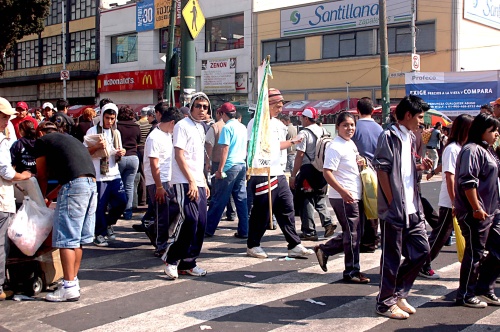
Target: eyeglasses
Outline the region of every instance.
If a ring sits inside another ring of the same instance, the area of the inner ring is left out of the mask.
[[[194,107],[195,108],[206,110],[208,110],[209,106],[207,105],[199,104],[195,104]]]

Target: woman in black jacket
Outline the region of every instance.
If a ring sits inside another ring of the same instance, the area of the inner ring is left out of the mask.
[[[126,152],[125,156],[122,157],[119,163],[119,168],[123,184],[124,184],[127,197],[127,204],[124,213],[124,219],[129,221],[132,217],[132,207],[133,199],[134,181],[139,165],[139,159],[137,153],[137,145],[140,141],[141,137],[140,127],[135,121],[135,114],[131,107],[127,105],[120,107],[118,114],[117,128],[121,135],[122,145]]]

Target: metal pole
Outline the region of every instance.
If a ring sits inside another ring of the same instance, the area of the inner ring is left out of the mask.
[[[195,45],[194,40],[191,35],[184,19],[182,19],[181,26],[181,95],[185,97],[189,95],[196,90],[195,66]],[[189,2],[189,0],[181,0],[181,8],[184,8]],[[183,104],[186,104],[185,98],[183,102]]]
[[[350,82],[346,82],[347,86],[347,110],[351,109],[350,108],[350,103],[349,88]]]
[[[164,88],[163,93],[164,101],[168,103],[169,106],[173,105],[172,100],[173,93],[171,96],[172,90],[171,63],[173,55],[174,42],[175,36],[175,31],[177,0],[172,0],[171,4],[170,13],[170,21],[169,34],[168,49],[166,57],[165,65],[164,80]]]
[[[412,55],[417,53],[416,52],[416,0],[412,0],[411,7],[411,12],[412,16],[411,23],[411,51]],[[416,72],[415,71],[412,65],[412,72]],[[413,59],[410,60],[413,61]]]
[[[62,66],[63,70],[66,70],[66,33],[65,10],[66,12],[65,5],[65,0],[62,0],[62,41],[63,47],[62,62]],[[67,92],[66,79],[63,79],[63,99],[67,100]]]
[[[386,10],[386,0],[379,0],[379,20],[380,24],[379,28],[380,38],[380,55],[381,77],[381,88],[382,96],[381,100],[382,106],[382,124],[386,124],[390,122],[389,118],[390,112],[389,78],[388,51],[387,31]]]

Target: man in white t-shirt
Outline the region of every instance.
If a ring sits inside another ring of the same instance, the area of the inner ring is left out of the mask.
[[[108,103],[101,108],[100,120],[98,124],[90,128],[86,134],[87,136],[100,134],[104,137],[99,143],[91,146],[84,142],[91,156],[100,150],[107,150],[107,157],[97,158],[92,158],[97,177],[96,178],[98,194],[98,201],[96,213],[96,221],[94,245],[102,247],[108,246],[108,240],[115,240],[114,232],[112,227],[117,221],[125,210],[127,201],[126,193],[121,178],[118,166],[119,159],[124,156],[126,151],[122,147],[120,132],[116,128],[116,119],[118,111],[118,107],[112,103]]]
[[[154,255],[159,258],[164,254],[168,245],[169,231],[169,204],[170,198],[168,194],[170,187],[172,168],[173,148],[172,135],[175,123],[184,118],[183,114],[175,108],[168,108],[162,115],[161,120],[157,127],[150,133],[145,142],[144,157],[143,161],[144,165],[145,183],[154,208],[154,223],[147,226],[146,232],[155,247]]]
[[[271,133],[270,143],[271,147],[270,180],[269,184],[267,176],[252,176],[249,181],[247,190],[253,193],[253,206],[249,221],[249,232],[247,242],[247,255],[257,258],[267,258],[266,252],[260,247],[260,243],[263,236],[269,223],[269,197],[268,199],[269,185],[271,188],[271,196],[273,212],[288,244],[288,257],[302,257],[313,254],[313,251],[302,246],[301,241],[295,230],[295,214],[293,204],[293,196],[286,180],[281,162],[281,150],[285,150],[300,140],[294,139],[287,141],[281,140],[284,126],[282,122],[276,118],[282,110],[284,100],[279,90],[270,87],[269,92],[269,107],[271,119],[270,123]]]
[[[176,279],[181,274],[196,276],[205,276],[207,271],[197,266],[196,260],[200,253],[203,243],[207,217],[207,199],[210,193],[204,174],[205,148],[205,129],[201,122],[205,120],[211,112],[211,106],[208,97],[201,91],[192,96],[190,104],[190,114],[175,125],[173,135],[174,154],[171,183],[173,190],[174,199],[177,204],[170,203],[170,218],[172,222],[170,228],[174,230],[171,243],[167,247],[162,259],[165,263],[165,273],[169,279]],[[174,217],[174,213],[179,215]]]
[[[307,107],[300,115],[300,119],[304,128],[298,133],[303,138],[301,142],[297,144],[295,160],[289,181],[290,187],[296,190],[296,199],[298,199],[301,208],[300,213],[302,234],[299,236],[303,240],[317,241],[318,237],[315,226],[314,217],[314,210],[316,210],[320,218],[320,221],[325,230],[324,236],[327,238],[332,237],[337,226],[332,223],[332,218],[327,208],[326,195],[327,184],[321,172],[317,170],[311,163],[315,160],[316,144],[318,139],[325,135],[325,130],[316,124],[319,115],[317,110],[312,107]],[[309,192],[305,192],[305,180],[311,188]],[[317,184],[318,188],[315,188]]]

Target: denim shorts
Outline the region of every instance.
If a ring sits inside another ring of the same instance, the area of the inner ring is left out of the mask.
[[[63,185],[58,193],[56,209],[54,215],[54,222],[52,242],[54,248],[79,248],[82,244],[91,243],[93,240],[95,225],[95,215],[97,204],[97,187],[94,178],[88,177],[79,177]]]

